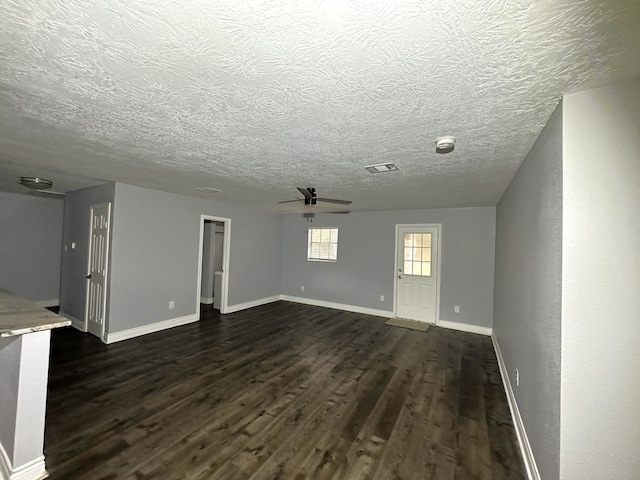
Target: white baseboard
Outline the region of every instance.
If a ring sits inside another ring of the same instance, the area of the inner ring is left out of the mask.
[[[535,459],[528,438],[511,384],[505,362],[501,352],[499,344],[496,336],[492,334],[492,340],[498,363],[512,417],[514,422],[515,429],[529,480],[540,480],[540,476]]]
[[[232,313],[254,307],[263,305],[277,301],[281,300],[281,295],[273,295],[275,296],[267,297],[251,301],[233,305],[227,306],[226,313]]]
[[[51,300],[42,300],[34,302],[39,306],[42,307],[52,307],[61,305],[59,299],[53,299]]]
[[[191,323],[195,322],[199,319],[196,313],[182,317],[178,317],[155,323],[129,329],[111,333],[106,333],[104,343],[109,344],[133,338],[140,336]]]
[[[335,309],[363,314],[387,318],[391,318],[394,316],[392,311],[381,310],[358,306],[331,302],[307,298],[285,295],[281,295],[281,300],[298,303]]]
[[[490,327],[480,326],[469,324],[449,321],[439,320],[436,325],[440,327],[471,333],[479,334],[488,336],[492,336],[492,328]]]
[[[46,469],[44,455],[31,461],[16,468],[13,468],[3,445],[0,442],[0,479],[5,480],[42,480],[48,476]]]
[[[87,332],[87,329],[86,329],[84,320],[80,320],[70,315],[63,312],[60,312],[57,314],[71,321],[71,326],[82,332]]]
[[[201,296],[200,299],[200,303],[209,305],[214,303],[214,301],[213,297],[207,297]]]

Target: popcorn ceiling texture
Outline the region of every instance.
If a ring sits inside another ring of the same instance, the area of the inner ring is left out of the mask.
[[[266,1],[4,0],[0,5],[0,189],[17,189],[13,176],[45,172],[67,189],[87,185],[93,180],[112,180],[197,196],[196,188],[210,186],[223,190],[212,198],[276,209],[275,201],[298,197],[294,186],[316,186],[320,195],[354,200],[353,208],[362,210],[495,205],[563,94],[640,74],[640,1],[592,0],[556,2],[523,0],[427,2],[423,0],[353,1]],[[455,153],[435,155],[434,139],[447,133],[458,137]],[[363,165],[395,161],[401,172],[371,176]]]

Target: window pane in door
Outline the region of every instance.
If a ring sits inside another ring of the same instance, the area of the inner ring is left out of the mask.
[[[410,275],[411,275],[413,271],[412,266],[412,262],[410,261],[405,261],[404,264],[404,273]]]
[[[421,262],[413,262],[413,275],[419,276],[422,275]]]
[[[410,247],[412,246],[413,234],[404,234],[404,246],[406,247]]]
[[[423,262],[422,265],[422,275],[425,276],[431,276],[431,263],[429,262]]]

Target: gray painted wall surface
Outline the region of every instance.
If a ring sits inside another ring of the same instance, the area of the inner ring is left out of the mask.
[[[0,192],[0,286],[20,296],[36,301],[52,301],[55,305],[60,296],[60,282],[64,201],[57,198],[41,198],[30,195],[23,195]]]
[[[0,337],[0,443],[13,463],[15,445],[15,436],[18,402],[19,376],[19,369],[22,345],[21,340],[21,336],[15,337]]]
[[[605,479],[628,480],[640,478],[640,374],[640,248],[640,80],[568,95],[564,99],[564,205],[563,238],[561,479]]]
[[[212,201],[157,191],[118,183],[116,187],[116,209],[113,222],[110,311],[107,331],[111,333],[175,318],[195,314],[200,293],[197,289],[200,221],[200,214],[231,218],[231,231],[225,233],[230,236],[229,306],[280,294],[280,263],[282,220],[278,215]],[[171,310],[167,307],[173,299],[176,307]]]
[[[210,298],[213,296],[214,280],[214,270],[213,261],[214,257],[213,253],[214,243],[214,226],[212,222],[206,221],[204,225],[203,238],[202,274],[201,287],[201,296],[205,298]]]
[[[395,244],[396,224],[442,223],[442,262],[440,319],[487,327],[492,327],[493,310],[494,255],[495,239],[495,207],[370,212],[355,212],[348,215],[317,214],[311,224],[300,215],[285,215],[282,248],[282,294],[388,311],[393,311]],[[309,227],[333,227],[339,227],[338,261],[334,263],[307,262],[307,232]],[[461,305],[461,314],[454,314],[454,305]],[[380,302],[380,295],[384,295],[386,301]],[[304,292],[299,288],[305,286]]]
[[[18,468],[41,457],[43,452],[50,338],[51,331],[47,330],[14,337],[0,338],[0,442],[8,456],[13,468]]]
[[[89,243],[91,206],[112,202],[112,219],[114,214],[114,200],[115,184],[108,183],[67,193],[65,200],[62,266],[60,297],[60,308],[61,312],[81,321],[84,321],[85,313]],[[77,248],[71,248],[74,241]]]
[[[497,211],[495,306],[494,334],[499,343],[530,443],[542,478],[550,480],[559,478],[560,429],[561,325],[562,237],[562,104],[556,110],[529,153],[500,201]],[[515,368],[520,370],[520,387],[515,386]]]

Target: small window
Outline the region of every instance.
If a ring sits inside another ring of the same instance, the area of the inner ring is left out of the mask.
[[[337,256],[338,228],[309,228],[308,235],[308,261],[331,261],[336,262]]]
[[[431,243],[432,242],[431,233],[408,233],[404,235],[404,273],[408,275],[431,277],[431,262],[432,258]]]

